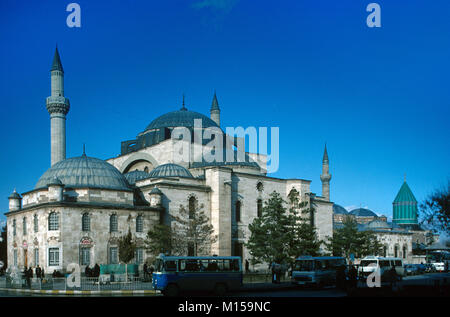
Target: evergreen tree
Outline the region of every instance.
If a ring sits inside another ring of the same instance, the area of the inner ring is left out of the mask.
[[[348,259],[350,258],[350,254],[354,254],[357,259],[369,255],[376,255],[381,254],[382,245],[379,242],[375,234],[369,231],[358,231],[357,222],[351,217],[347,217],[344,222],[343,227],[334,231],[332,238],[329,238],[329,242],[325,244],[328,250],[335,256],[342,256]]]
[[[202,254],[206,255],[211,253],[211,245],[217,241],[217,235],[214,235],[214,229],[210,222],[210,220],[203,210],[203,204],[199,206],[195,205],[193,209],[191,210],[180,204],[179,215],[178,215],[172,217],[172,230],[174,239],[172,241],[174,247],[174,251],[181,255],[188,255],[190,252],[194,257]]]
[[[173,234],[171,226],[162,224],[158,224],[148,231],[147,236],[146,244],[148,249],[152,254],[157,255],[163,253],[168,255],[172,254],[173,250]]]
[[[132,235],[130,229],[129,229],[127,234],[119,238],[118,242],[119,248],[119,259],[121,262],[128,263],[135,257],[136,245],[132,238]]]

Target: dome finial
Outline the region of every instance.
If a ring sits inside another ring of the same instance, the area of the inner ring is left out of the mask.
[[[188,109],[185,107],[185,94],[183,93],[182,104],[182,108],[180,109],[184,111]]]
[[[404,181],[406,184],[406,172],[404,175]]]
[[[85,149],[85,143],[83,143],[83,152],[82,156],[86,156]]]

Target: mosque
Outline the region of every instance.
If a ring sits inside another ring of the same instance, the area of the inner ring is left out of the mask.
[[[39,265],[47,272],[64,271],[70,263],[80,263],[82,271],[88,265],[119,262],[118,239],[130,230],[137,245],[135,262],[141,264],[153,257],[146,248],[146,233],[156,224],[170,222],[171,216],[179,214],[181,205],[192,211],[202,205],[217,236],[217,241],[211,244],[208,254],[241,256],[244,261],[250,256],[244,244],[250,235],[248,225],[257,217],[261,216],[263,203],[274,190],[286,198],[294,191],[298,193],[300,200],[314,205],[316,210],[311,219],[316,228],[319,240],[333,235],[333,204],[330,200],[330,179],[328,154],[325,146],[322,164],[322,197],[310,192],[311,181],[297,178],[284,179],[267,176],[267,155],[245,152],[245,160],[228,161],[220,160],[207,161],[190,156],[187,161],[174,163],[173,158],[177,150],[175,141],[172,135],[177,127],[182,127],[192,132],[195,128],[195,120],[202,120],[202,129],[213,128],[221,130],[219,99],[214,93],[209,117],[187,109],[184,102],[179,110],[169,112],[153,120],[135,139],[121,142],[121,155],[106,160],[90,157],[84,153],[78,157],[66,158],[66,118],[71,106],[64,93],[64,72],[59,53],[56,48],[51,69],[51,94],[46,101],[46,108],[50,116],[51,136],[51,166],[39,179],[33,189],[20,194],[15,191],[9,196],[9,210],[6,214],[8,230],[8,265],[18,267]],[[224,153],[230,152],[235,155],[235,147],[239,141],[236,137],[232,143],[224,145]],[[188,248],[189,255],[193,252],[191,244]],[[193,147],[193,142],[187,142],[188,148]]]
[[[386,216],[377,214],[371,210],[364,208],[359,208],[348,211],[343,207],[337,204],[333,204],[333,216],[334,230],[338,229],[343,227],[343,222],[348,218],[353,218],[356,222],[359,231],[369,231],[375,234],[378,240],[383,246],[382,253],[378,256],[403,258],[406,263],[420,263],[425,262],[425,256],[420,254],[425,247],[439,240],[439,235],[423,227],[418,221],[418,214],[417,201],[405,179],[396,196],[393,202],[393,215],[392,222],[388,222]]]

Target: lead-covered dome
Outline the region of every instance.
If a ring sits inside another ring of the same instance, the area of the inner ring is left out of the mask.
[[[194,128],[194,119],[202,119],[202,128],[215,127],[219,127],[213,120],[206,116],[200,113],[192,111],[187,110],[186,108],[182,108],[181,110],[170,112],[162,115],[151,122],[147,127],[145,131],[156,129],[166,128],[183,127]]]
[[[333,204],[333,213],[336,214],[342,214],[347,215],[348,213],[348,211],[343,207],[337,204]]]
[[[362,208],[358,208],[351,211],[350,212],[351,215],[362,217],[377,217],[377,215],[372,211],[368,209]]]
[[[190,178],[194,178],[192,174],[187,169],[182,166],[176,164],[170,163],[166,164],[164,164],[159,166],[154,169],[149,173],[149,177],[154,178],[175,177]]]
[[[78,188],[83,187],[120,190],[130,190],[130,186],[124,176],[113,166],[105,161],[95,158],[84,155],[81,156],[67,159],[56,163],[41,176],[34,189],[44,188],[53,182],[56,177],[66,187],[71,187]]]

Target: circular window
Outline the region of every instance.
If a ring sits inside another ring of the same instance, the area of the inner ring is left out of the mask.
[[[258,182],[256,187],[259,192],[260,190],[260,192],[264,189],[263,184],[262,182]]]

